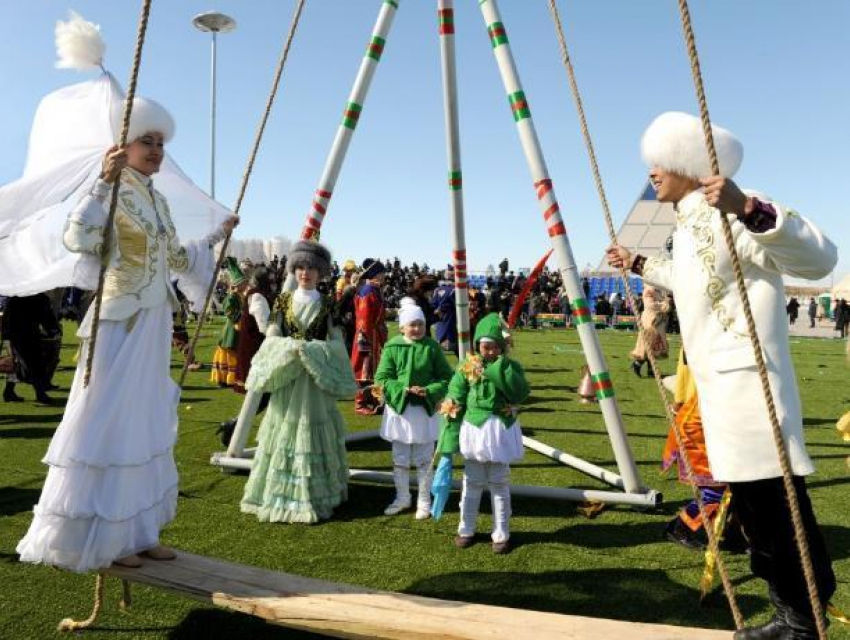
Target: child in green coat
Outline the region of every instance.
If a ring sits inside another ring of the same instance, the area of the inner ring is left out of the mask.
[[[523,456],[522,431],[517,417],[518,405],[528,397],[530,390],[521,365],[506,355],[507,346],[498,314],[492,313],[481,319],[475,330],[474,345],[477,354],[468,356],[458,368],[450,383],[447,396],[439,411],[446,416],[440,435],[439,448],[441,453],[453,453],[459,450],[465,459],[463,486],[460,509],[461,520],[455,543],[461,549],[473,544],[480,501],[485,488],[490,489],[493,517],[492,548],[495,553],[507,553],[510,549],[509,517],[511,513],[510,490],[510,464]]]
[[[380,433],[382,438],[391,442],[396,492],[395,500],[385,509],[385,515],[394,515],[410,508],[412,503],[409,484],[409,471],[411,464],[417,468],[418,489],[416,519],[423,520],[430,516],[431,460],[439,430],[439,416],[436,409],[446,392],[452,371],[439,344],[425,333],[425,319],[423,311],[411,298],[403,298],[399,312],[400,335],[389,341],[384,347],[375,377],[375,388],[385,403]]]

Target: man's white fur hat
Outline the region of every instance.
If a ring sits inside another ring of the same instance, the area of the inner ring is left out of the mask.
[[[175,122],[169,112],[159,103],[151,99],[140,97],[134,98],[127,139],[129,143],[146,134],[154,132],[161,133],[166,143],[172,139],[175,132]],[[113,123],[116,139],[120,133],[123,115],[124,102],[118,104],[118,108],[113,115]]]
[[[650,167],[656,167],[697,179],[710,176],[712,172],[700,118],[681,112],[666,112],[657,117],[644,132],[641,142],[641,152],[644,162]],[[729,178],[735,175],[743,159],[743,145],[730,131],[712,124],[713,137],[722,176]]]

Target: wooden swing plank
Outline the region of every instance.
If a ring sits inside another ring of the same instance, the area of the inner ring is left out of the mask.
[[[715,640],[731,638],[730,632],[591,618],[452,601],[377,590],[272,571],[178,551],[178,558],[172,561],[145,561],[141,568],[131,569],[114,566],[106,571],[106,575],[174,592],[184,596],[257,617],[278,625],[348,639],[382,638],[391,640],[437,638],[445,640],[485,640],[509,637],[521,638],[575,640],[593,640],[618,637],[634,640]]]

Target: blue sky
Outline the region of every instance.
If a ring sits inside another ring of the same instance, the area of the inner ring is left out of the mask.
[[[848,178],[850,84],[841,70],[850,58],[850,3],[840,0],[805,3],[792,0],[699,0],[691,6],[712,118],[738,135],[746,147],[739,183],[765,192],[811,217],[840,246],[841,260],[836,275],[850,271],[848,202],[840,187]],[[402,0],[327,214],[322,237],[339,259],[389,255],[436,265],[449,262],[451,249],[439,53],[434,0]],[[193,15],[215,8],[237,19],[238,30],[219,38],[217,197],[227,206],[233,204],[295,2],[291,0],[216,1],[208,0],[154,0],[138,91],[167,105],[177,120],[177,134],[169,150],[186,172],[203,188],[209,185],[209,37],[190,26]],[[646,125],[662,110],[697,111],[675,0],[558,0],[616,226],[620,223],[643,188],[646,170],[639,157],[639,138]],[[241,237],[298,236],[381,4],[380,0],[308,0],[242,210]],[[482,18],[475,0],[456,1],[457,54],[468,256],[471,269],[480,270],[508,256],[513,267],[530,266],[548,249],[548,240]],[[597,263],[607,238],[546,0],[501,0],[500,7],[578,263]],[[35,0],[7,4],[0,29],[5,55],[0,58],[0,141],[0,184],[20,176],[32,116],[40,98],[51,90],[92,76],[54,68],[53,26],[72,8],[100,26],[107,44],[106,65],[124,85],[129,72],[140,2],[125,0],[76,0],[73,4]]]

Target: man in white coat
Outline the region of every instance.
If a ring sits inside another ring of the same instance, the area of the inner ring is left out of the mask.
[[[815,471],[804,444],[800,400],[790,354],[782,274],[817,280],[829,274],[838,260],[836,247],[809,220],[761,195],[746,194],[731,181],[743,158],[742,144],[727,130],[712,127],[722,175],[712,176],[700,121],[691,115],[671,112],[660,115],[643,134],[642,151],[658,201],[673,203],[677,209],[672,258],[634,256],[623,247],[610,247],[606,258],[612,267],[626,266],[644,278],[645,283],[674,292],[683,341],[699,392],[708,455],[714,477],[730,485],[736,510],[752,547],[751,566],[754,574],[767,580],[776,615],[765,625],[736,632],[736,640],[803,639],[818,638],[795,541],[779,463],[753,351],[722,230],[720,210],[732,216],[730,222],[768,372],[768,376],[793,473],[821,602],[826,604],[835,589],[835,576],[807,494],[804,477]]]

